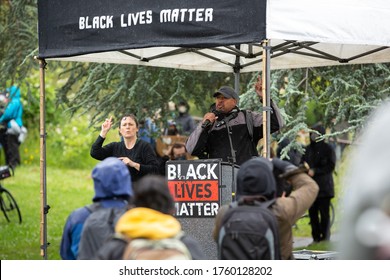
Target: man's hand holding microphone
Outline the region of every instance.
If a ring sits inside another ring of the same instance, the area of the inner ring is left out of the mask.
[[[211,126],[217,119],[216,113],[215,115],[214,112],[209,112],[205,114],[202,122],[202,128],[207,128]]]
[[[210,109],[210,112],[206,113],[203,118],[202,123],[202,127],[203,129],[211,127],[213,123],[217,120],[218,120],[218,112],[215,107],[215,104],[213,104]]]

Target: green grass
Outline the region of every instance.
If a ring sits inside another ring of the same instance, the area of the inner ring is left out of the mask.
[[[40,170],[39,166],[26,165],[18,167],[15,171],[15,176],[2,181],[3,186],[12,193],[18,204],[22,214],[23,223],[8,223],[0,211],[0,259],[5,260],[26,260],[43,259],[40,248],[41,244],[40,238],[41,218],[41,207],[43,196],[40,184]],[[91,170],[76,170],[60,168],[47,168],[47,182],[46,187],[47,199],[47,203],[50,207],[48,214],[46,215],[47,221],[47,240],[49,244],[47,251],[47,258],[53,260],[60,259],[59,252],[59,246],[61,241],[62,231],[68,214],[74,209],[90,203],[93,193],[93,182],[90,176]]]

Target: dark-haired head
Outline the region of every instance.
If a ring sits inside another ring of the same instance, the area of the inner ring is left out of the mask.
[[[164,176],[156,175],[148,175],[143,177],[135,184],[133,188],[134,192],[134,200],[133,200],[135,207],[141,207],[150,208],[154,210],[159,211],[165,214],[174,214],[174,201],[172,196],[168,188],[167,180]]]
[[[139,123],[135,115],[133,114],[126,114],[122,116],[119,122],[119,128],[121,128],[122,121],[126,120],[126,118],[132,118],[130,119],[134,120],[135,123],[137,128],[139,127]]]

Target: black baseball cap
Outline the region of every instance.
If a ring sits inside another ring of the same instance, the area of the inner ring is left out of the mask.
[[[237,101],[239,100],[239,96],[238,95],[234,90],[234,89],[228,86],[223,86],[217,91],[213,94],[213,97],[215,97],[219,94],[221,94],[226,98],[233,98],[237,100]]]

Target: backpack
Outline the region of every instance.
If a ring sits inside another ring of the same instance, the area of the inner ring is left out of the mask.
[[[252,111],[248,110],[242,110],[244,114],[247,125],[248,132],[252,142],[253,142],[253,124]]]
[[[130,240],[125,250],[122,258],[125,260],[191,260],[192,257],[186,245],[180,240],[183,235],[183,231],[177,235],[171,238],[157,239],[151,239],[139,238]]]
[[[105,241],[114,234],[115,230],[115,225],[118,219],[124,214],[128,207],[118,208],[108,208],[102,207],[100,203],[95,203],[90,205],[85,206],[91,213],[86,220],[83,226],[82,232],[80,238],[79,248],[78,255],[78,259],[86,259],[88,260],[95,259],[97,252]]]
[[[252,111],[248,110],[242,110],[244,114],[247,126],[247,128],[251,141],[252,145],[252,149],[255,154],[258,154],[257,150],[256,145],[253,141],[254,140],[253,135],[253,122]]]
[[[27,136],[28,132],[27,128],[23,126],[20,129],[20,133],[18,137],[18,141],[19,143],[23,143],[25,140]]]
[[[218,257],[223,260],[227,259],[256,260],[260,260],[281,259],[278,224],[275,216],[269,208],[275,201],[275,199],[263,202],[255,201],[252,205],[246,204],[242,201],[236,201],[231,203],[228,210],[222,218],[221,226],[219,231],[218,242]]]

